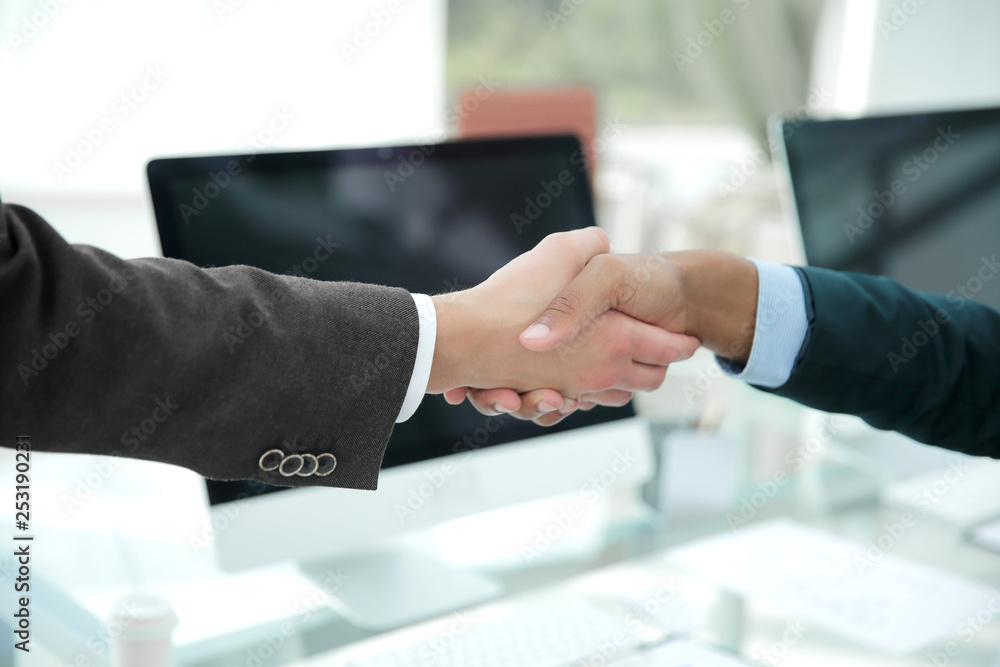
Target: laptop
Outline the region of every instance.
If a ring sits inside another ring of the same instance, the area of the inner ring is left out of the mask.
[[[1000,277],[993,256],[1000,248],[1000,108],[915,113],[839,120],[773,119],[768,129],[781,166],[787,207],[797,221],[804,255],[810,266],[888,276],[915,290],[974,299],[1000,309]]]
[[[472,287],[549,234],[596,224],[584,150],[575,135],[553,135],[364,148],[152,159],[146,170],[164,256],[206,267],[245,264],[272,272],[323,280],[366,282],[402,287],[414,293],[436,294]],[[469,405],[448,406],[442,401],[424,401],[414,416],[394,428],[382,465],[391,467],[454,453],[455,443],[482,428],[482,416]],[[478,446],[488,447],[635,416],[632,406],[578,412],[549,429],[514,419]],[[209,497],[213,504],[255,494],[260,485],[209,481]]]
[[[773,119],[768,129],[779,160],[786,207],[797,222],[805,258],[810,266],[887,276],[910,288],[958,299],[972,299],[1000,310],[1000,107],[915,113],[839,120]],[[881,490],[883,503],[906,511],[917,512],[960,531],[1000,516],[1000,468],[979,464],[962,479],[959,487],[937,498],[928,509],[922,491],[937,482],[956,453],[916,447],[901,438],[895,443],[884,440],[865,446],[865,456],[880,457],[882,465],[897,472],[901,478]],[[1000,548],[995,532],[973,539],[990,548]]]

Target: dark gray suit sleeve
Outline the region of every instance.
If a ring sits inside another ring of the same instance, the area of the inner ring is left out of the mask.
[[[385,447],[406,393],[415,359],[419,326],[413,298],[403,289],[348,283],[333,283],[273,274],[243,266],[202,270],[184,261],[161,259],[123,260],[97,248],[68,244],[38,214],[19,206],[0,203],[0,387],[0,445],[14,447],[17,435],[29,436],[33,450],[114,455],[175,464],[219,480],[251,479],[286,486],[317,485],[375,489]],[[338,463],[328,476],[287,476],[260,468],[259,457],[272,448],[290,455],[333,453]]]
[[[788,383],[772,392],[823,411],[858,415],[876,428],[896,430],[919,441],[975,455],[1000,458],[1000,312],[973,301],[914,292],[887,278],[809,268],[802,268],[810,328]]]

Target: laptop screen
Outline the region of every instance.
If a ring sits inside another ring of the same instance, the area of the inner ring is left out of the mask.
[[[368,282],[406,288],[412,292],[434,294],[472,287],[549,234],[596,224],[581,145],[571,136],[515,139],[456,142],[433,145],[153,160],[148,166],[148,176],[164,254],[205,267],[246,264],[274,272],[324,280]],[[597,408],[588,413],[577,413],[549,430],[510,418],[483,440],[484,417],[467,405],[449,407],[441,397],[427,397],[413,418],[396,426],[385,453],[384,468],[468,450],[471,437],[477,447],[493,446],[634,415],[632,408]],[[212,502],[221,502],[244,490],[238,483],[210,483]]]
[[[825,121],[786,121],[781,129],[807,263],[814,266],[889,276],[914,289],[941,294],[956,294],[1000,308],[1000,283],[996,261],[1000,251],[1000,108]]]

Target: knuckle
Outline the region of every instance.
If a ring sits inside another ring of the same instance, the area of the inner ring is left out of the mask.
[[[633,356],[633,346],[631,338],[625,335],[618,334],[612,337],[604,346],[607,353],[613,361],[631,360]]]
[[[590,374],[589,381],[585,383],[589,392],[594,392],[602,391],[613,387],[616,383],[616,373],[613,369],[605,368],[604,369],[596,370]]]
[[[607,404],[616,407],[621,407],[627,404],[632,400],[633,395],[631,392],[622,391],[616,392],[609,397]]]
[[[627,303],[635,294],[636,288],[633,274],[629,270],[627,261],[623,256],[608,254],[595,256],[590,262],[601,277],[604,284],[608,286],[608,291],[606,297],[608,301],[607,308],[614,308],[621,304]]]
[[[662,368],[653,374],[646,388],[647,391],[654,391],[660,388],[665,380],[666,372],[666,368]]]
[[[607,254],[601,254],[592,258],[589,263],[594,271],[600,274],[605,280],[610,276],[614,277],[616,284],[623,273],[623,267],[624,263],[621,257],[617,255]]]
[[[579,311],[583,303],[582,295],[574,289],[568,288],[556,297],[549,305],[547,311],[551,316],[560,317],[572,317]]]

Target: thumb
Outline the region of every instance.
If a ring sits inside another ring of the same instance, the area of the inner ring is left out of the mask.
[[[535,351],[545,351],[553,349],[575,338],[582,328],[606,311],[616,307],[621,289],[624,272],[623,263],[614,255],[606,254],[597,256],[590,260],[577,277],[553,299],[540,317],[520,334],[520,342],[525,348]]]

